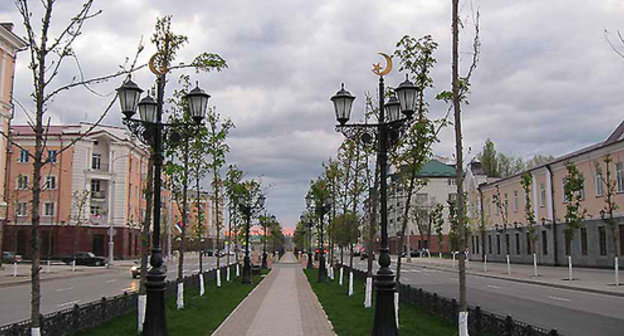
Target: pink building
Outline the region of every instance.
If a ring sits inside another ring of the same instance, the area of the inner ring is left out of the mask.
[[[507,254],[515,262],[531,262],[535,252],[541,263],[556,264],[567,263],[566,255],[572,255],[575,264],[591,266],[613,266],[613,256],[624,254],[624,121],[603,141],[557,158],[551,162],[528,170],[532,177],[529,195],[531,209],[537,221],[537,240],[531,240],[527,229],[525,191],[521,185],[522,174],[492,181],[472,169],[467,173],[466,180],[469,203],[468,208],[475,210],[468,213],[472,218],[473,234],[470,248],[474,258],[481,258],[483,254],[488,254],[488,260],[504,260]],[[563,191],[567,170],[565,166],[569,163],[573,163],[585,178],[582,206],[587,212],[585,220],[575,234],[570,247],[570,251],[566,251],[564,233],[567,201]],[[614,200],[619,206],[614,215],[616,222],[616,233],[619,243],[615,246],[612,239],[613,235],[599,213],[605,208],[606,188],[605,182],[607,167],[603,159],[608,155],[613,159],[608,169],[615,184],[615,192]],[[500,207],[493,202],[495,194],[499,194],[504,206]],[[484,224],[486,231],[479,233],[478,224]],[[474,188],[478,180],[483,183]]]
[[[89,130],[92,124],[82,123],[76,125],[50,126],[46,132],[49,138],[43,155],[51,161],[43,168],[41,204],[41,249],[43,257],[51,256],[68,255],[75,251],[89,251],[102,256],[108,255],[109,244],[114,245],[114,258],[125,258],[137,256],[140,246],[139,234],[140,224],[145,213],[145,203],[144,190],[147,171],[148,151],[122,127],[98,126],[68,149],[60,152],[73,139]],[[10,146],[8,152],[8,167],[6,176],[8,208],[8,215],[5,224],[4,249],[30,256],[30,223],[32,194],[30,188],[33,167],[32,161],[24,151],[34,151],[34,134],[30,126],[11,126],[11,136],[22,148]],[[113,239],[109,240],[111,232]]]

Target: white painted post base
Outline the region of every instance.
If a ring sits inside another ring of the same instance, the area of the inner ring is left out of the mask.
[[[353,285],[353,272],[350,272],[349,277],[349,287],[348,296],[352,296],[354,294]]]
[[[469,336],[468,329],[468,312],[459,312],[459,336]]]
[[[17,264],[15,261],[13,264],[13,277],[17,277]]]
[[[181,282],[177,284],[177,309],[179,310],[184,308],[184,284]]]
[[[397,290],[394,294],[394,298],[395,316],[395,320],[397,328],[399,327],[399,293]]]
[[[533,263],[534,277],[538,277],[537,264],[537,260],[536,253],[533,253]]]
[[[344,268],[341,267],[339,273],[339,285],[342,286],[343,284],[343,278]]]
[[[236,277],[239,277],[240,275],[239,264],[236,264]]]
[[[40,328],[36,327],[38,328],[31,328],[31,336],[39,336],[41,335]]]
[[[615,286],[618,287],[619,285],[619,263],[618,258],[619,257],[615,256],[615,261],[614,259],[615,267]]]
[[[370,308],[372,305],[372,277],[368,276],[366,280],[365,295],[365,300],[364,304],[365,308]]]
[[[221,278],[220,269],[217,269],[216,272],[216,277],[217,287],[221,287]]]
[[[76,261],[74,260],[72,260],[72,272],[76,271],[75,270],[76,265]]]
[[[487,272],[487,255],[484,255],[484,272],[488,273]]]
[[[143,331],[143,325],[145,317],[146,307],[146,300],[147,296],[144,294],[138,296],[138,307],[137,311],[138,319],[138,329],[139,333]]]
[[[203,274],[200,273],[199,276],[199,290],[200,296],[203,296],[205,291],[204,288],[204,283]]]
[[[50,260],[48,260],[46,266],[46,271],[44,272],[49,273],[50,273],[50,270],[51,264]]]
[[[456,253],[454,252],[452,252],[452,267],[455,268],[456,266],[456,259],[455,257]]]
[[[231,278],[230,280],[231,277],[230,276],[231,270],[230,272],[230,267],[228,266],[226,270],[226,281],[229,282],[230,282]]]
[[[334,272],[334,268],[332,267],[330,267],[329,270],[330,279],[333,280],[335,279]]]
[[[442,254],[440,251],[439,253],[439,257],[441,260],[442,256]]]
[[[568,256],[568,260],[569,276],[569,281],[571,281],[573,280],[572,263],[572,257],[570,256]]]
[[[507,274],[509,275],[511,274],[510,257],[509,255],[506,255],[507,270]]]

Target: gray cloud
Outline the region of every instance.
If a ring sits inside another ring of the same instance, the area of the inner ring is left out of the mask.
[[[229,159],[254,176],[262,176],[269,189],[268,207],[288,225],[293,225],[303,207],[303,197],[309,181],[322,171],[321,162],[334,154],[342,136],[333,131],[334,120],[330,98],[342,82],[357,98],[353,113],[360,116],[364,106],[364,92],[376,90],[376,80],[370,72],[370,64],[378,61],[376,51],[391,52],[402,35],[422,36],[429,33],[439,42],[438,63],[432,74],[436,85],[428,97],[450,87],[450,2],[430,0],[374,1],[188,1],[183,2],[117,0],[95,3],[104,13],[87,25],[76,49],[86,74],[92,76],[115,71],[125,57],[132,56],[141,36],[148,47],[139,61],[145,62],[153,50],[148,41],[156,16],[167,14],[174,15],[174,30],[189,35],[189,44],[180,52],[179,60],[188,60],[202,51],[219,52],[228,62],[230,68],[220,73],[193,75],[213,97],[211,101],[223,115],[231,118],[237,126],[231,133]],[[489,0],[462,1],[462,20],[470,29],[471,9],[479,6],[482,15],[481,28],[482,49],[481,62],[473,78],[470,105],[464,107],[465,142],[475,156],[488,136],[495,140],[500,151],[528,157],[537,153],[558,155],[604,139],[622,118],[622,105],[619,81],[624,62],[611,51],[603,36],[604,29],[618,30],[624,15],[624,5],[621,1],[531,0],[516,2]],[[60,124],[95,119],[108,100],[78,89],[62,95],[50,105],[49,117]],[[19,55],[15,86],[15,97],[27,106],[31,87],[26,54]],[[18,35],[23,33],[17,12],[9,1],[0,2],[0,20],[16,22]],[[435,150],[441,155],[451,155],[453,151],[453,131],[447,128]],[[60,1],[55,12],[57,22],[69,17],[81,1]],[[461,35],[462,65],[464,69],[469,65],[471,37],[468,30]],[[143,89],[152,85],[152,77],[144,71],[134,76]],[[58,84],[68,82],[76,73],[68,63],[58,80]],[[111,94],[120,81],[114,81],[95,87],[100,93]],[[106,124],[120,125],[120,115],[115,107],[105,119]],[[448,109],[442,102],[432,102],[432,114],[439,117]],[[402,76],[396,72],[387,77],[387,84],[399,83]],[[23,113],[17,110],[16,123],[25,121]],[[176,87],[173,76],[167,89]]]

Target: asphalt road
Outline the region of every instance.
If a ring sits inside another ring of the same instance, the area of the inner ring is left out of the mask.
[[[109,272],[61,279],[50,279],[41,283],[41,312],[45,314],[72,307],[75,304],[80,304],[98,300],[104,297],[110,297],[127,292],[137,291],[139,284],[139,279],[132,279],[130,269],[112,268]],[[30,318],[30,283],[0,288],[0,325],[3,325]],[[199,272],[199,262],[196,256],[185,257],[185,275]],[[168,263],[167,280],[175,279],[177,275],[177,264]],[[207,256],[204,260],[205,270],[216,266],[215,258]],[[225,265],[225,259],[221,259],[221,264]]]
[[[510,315],[515,319],[547,329],[555,328],[562,334],[568,336],[620,336],[624,335],[624,297],[590,293],[566,289],[562,289],[538,285],[467,275],[467,293],[469,305],[478,306],[487,311],[503,315]],[[401,282],[434,293],[450,298],[458,298],[458,276],[456,272],[430,269],[420,266],[402,263]],[[367,269],[366,259],[362,261],[354,257],[354,267],[361,269]],[[393,262],[393,268],[397,265]],[[377,267],[377,261],[373,264]]]

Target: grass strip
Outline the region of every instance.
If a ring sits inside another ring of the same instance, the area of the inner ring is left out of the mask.
[[[358,335],[369,335],[372,330],[374,318],[374,303],[372,308],[364,308],[365,285],[363,281],[354,277],[354,295],[348,297],[348,273],[345,271],[343,287],[338,285],[338,275],[335,280],[325,283],[318,283],[318,269],[306,269],[305,273],[315,293],[333,326],[337,335],[341,336]],[[451,336],[458,334],[455,327],[434,316],[432,316],[410,304],[400,302],[399,325],[401,335],[438,336],[442,335]]]
[[[166,313],[168,334],[172,336],[180,335],[180,336],[209,335],[224,321],[235,308],[264,277],[253,275],[251,284],[244,285],[240,283],[240,278],[234,278],[231,282],[223,281],[221,288],[216,288],[216,282],[214,278],[207,280],[204,296],[199,296],[199,288],[185,288],[185,308],[179,311],[176,307],[176,296],[174,295],[166,299]],[[135,311],[113,319],[95,328],[86,330],[76,334],[86,336],[137,335],[137,313]],[[263,270],[263,274],[267,274],[269,270]]]

